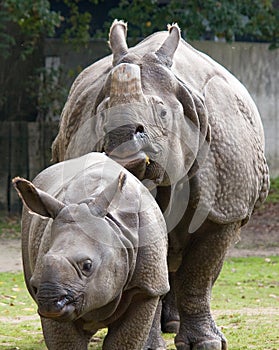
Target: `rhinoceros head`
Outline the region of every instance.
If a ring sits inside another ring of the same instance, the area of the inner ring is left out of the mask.
[[[14,185],[27,208],[33,212],[47,218],[52,218],[51,231],[47,237],[43,237],[42,247],[30,283],[33,295],[38,305],[38,312],[42,316],[59,320],[73,320],[93,310],[97,310],[119,299],[123,288],[127,280],[129,265],[127,250],[121,242],[119,228],[115,223],[106,216],[108,206],[117,193],[121,193],[125,178],[122,172],[117,181],[111,184],[95,199],[90,199],[78,204],[66,205],[45,192],[40,190],[27,180],[20,178],[13,179]]]
[[[96,116],[96,131],[99,141],[96,151],[102,151],[118,162],[123,165],[141,180],[146,179],[152,180],[156,184],[167,186],[178,181],[188,173],[198,158],[199,151],[206,140],[210,137],[206,110],[202,96],[185,85],[174,73],[171,68],[172,60],[180,41],[180,30],[177,25],[169,26],[169,35],[154,52],[148,52],[141,57],[133,53],[133,49],[128,50],[126,42],[126,26],[123,22],[115,21],[110,30],[110,44],[113,55],[113,68],[97,99],[95,108]]]

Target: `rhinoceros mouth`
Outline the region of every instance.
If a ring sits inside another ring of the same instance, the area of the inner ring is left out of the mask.
[[[163,168],[156,162],[149,158],[149,156],[143,151],[139,152],[129,156],[123,157],[115,156],[113,153],[109,155],[109,157],[124,167],[140,180],[148,179],[152,180],[156,183],[160,183],[162,179],[164,172]]]
[[[64,321],[69,321],[74,319],[78,317],[79,312],[79,308],[83,302],[83,296],[79,294],[74,296],[71,291],[68,293],[62,293],[59,297],[57,294],[55,295],[44,294],[42,288],[37,295],[38,309],[38,314],[43,317],[48,318]]]
[[[58,310],[48,310],[43,308],[39,308],[38,311],[39,315],[46,318],[49,318],[62,321],[70,321],[76,318],[75,307],[73,304],[66,304],[62,309]]]
[[[142,126],[134,127],[136,126],[127,124],[112,130],[107,133],[102,141],[98,146],[99,150],[115,161],[120,164],[128,170],[140,180],[149,179],[159,183],[162,176],[162,167],[160,167],[154,159],[160,159],[160,148],[151,144],[150,139]],[[126,141],[122,141],[126,138]]]
[[[124,167],[128,170],[135,176],[141,180],[145,177],[146,168],[147,168],[149,161],[149,159],[145,152],[141,151],[134,154],[124,157],[117,156],[113,154],[113,153],[109,155],[109,157]]]

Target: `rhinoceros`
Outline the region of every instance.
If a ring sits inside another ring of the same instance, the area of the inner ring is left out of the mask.
[[[112,350],[124,349],[129,350],[142,349],[148,336],[160,298],[169,290],[167,260],[167,232],[164,218],[156,202],[148,190],[130,173],[105,155],[98,153],[91,153],[82,157],[54,165],[41,172],[32,183],[22,178],[16,178],[12,181],[27,209],[23,211],[22,226],[22,251],[25,279],[28,290],[37,304],[46,344],[49,350],[86,350],[92,334],[101,328],[108,327],[108,333],[103,344],[103,349]]]
[[[170,273],[171,291],[164,301],[162,320],[163,330],[174,330],[177,334],[175,340],[177,350],[199,349],[222,350],[227,349],[227,341],[215,324],[210,311],[211,290],[220,272],[228,247],[239,239],[240,228],[248,221],[253,211],[263,203],[267,195],[269,186],[268,168],[264,153],[264,133],[259,113],[246,88],[230,73],[223,67],[206,55],[196,50],[182,39],[178,25],[169,25],[168,32],[156,32],[134,47],[128,48],[126,41],[127,25],[122,21],[115,21],[110,29],[109,40],[112,54],[96,62],[81,72],[73,84],[61,116],[59,132],[52,146],[54,161],[60,161],[82,155],[92,151],[103,152],[124,166],[144,183],[155,196],[167,222],[169,239],[168,264]],[[158,348],[154,339],[152,349]]]

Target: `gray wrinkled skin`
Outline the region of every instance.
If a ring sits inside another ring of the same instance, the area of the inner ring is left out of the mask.
[[[123,22],[115,21],[111,28],[109,37],[112,54],[86,68],[77,78],[72,87],[61,117],[60,129],[52,148],[54,161],[61,161],[94,151],[103,152],[124,166],[136,176],[152,191],[165,217],[169,234],[168,264],[170,273],[171,293],[163,302],[162,325],[164,331],[174,330],[177,334],[175,342],[178,350],[212,350],[227,349],[226,339],[217,328],[210,314],[210,299],[212,287],[219,274],[228,247],[239,239],[240,228],[248,221],[254,209],[260,206],[267,196],[269,185],[268,169],[264,153],[264,135],[261,121],[257,108],[244,86],[224,68],[207,56],[197,51],[180,38],[180,31],[177,25],[169,26],[169,32],[159,32],[150,36],[134,47],[128,49],[125,38],[127,28]],[[146,346],[147,350],[163,348],[158,337],[158,331],[153,331]]]
[[[37,303],[47,347],[51,350],[86,350],[91,337],[100,328],[108,327],[108,334],[104,340],[103,349],[110,350],[124,349],[129,350],[142,349],[147,339],[161,296],[169,291],[167,261],[167,232],[164,218],[157,204],[147,189],[129,172],[106,156],[99,153],[91,153],[81,157],[54,165],[41,172],[32,183],[22,178],[14,178],[14,185],[25,205],[22,220],[22,250],[25,279],[29,292]]]

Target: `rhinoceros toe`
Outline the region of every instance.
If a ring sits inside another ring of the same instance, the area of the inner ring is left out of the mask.
[[[179,350],[226,350],[228,349],[227,344],[225,341],[213,340],[206,340],[196,344],[192,344],[188,343],[187,344],[183,342],[176,342],[176,349]]]

